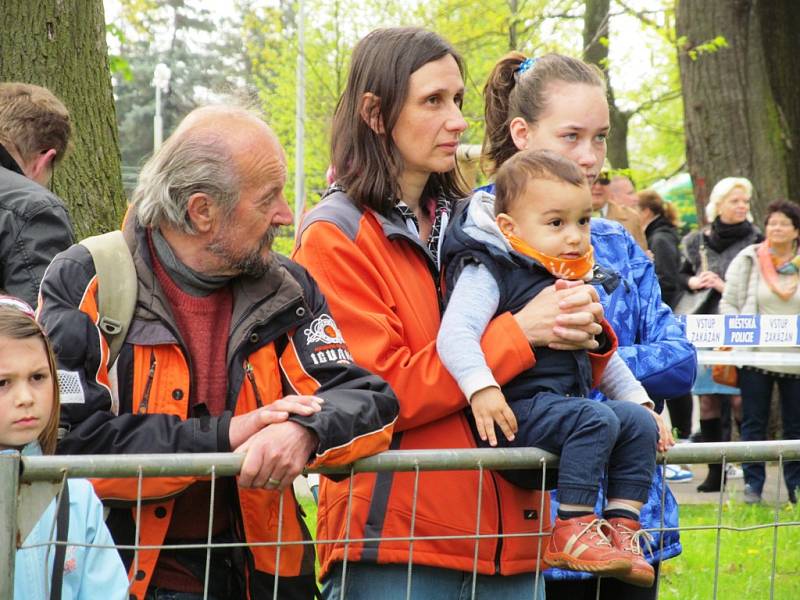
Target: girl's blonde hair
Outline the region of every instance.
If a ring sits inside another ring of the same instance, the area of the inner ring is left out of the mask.
[[[39,435],[38,440],[43,452],[47,454],[54,454],[57,442],[60,407],[59,390],[56,361],[50,343],[39,323],[16,307],[8,305],[0,304],[0,336],[16,340],[23,340],[33,338],[37,338],[41,340],[48,358],[48,365],[52,383],[53,403],[50,417],[44,429]]]

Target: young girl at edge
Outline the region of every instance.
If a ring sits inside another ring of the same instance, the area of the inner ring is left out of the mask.
[[[521,149],[545,149],[554,151],[577,163],[590,183],[597,179],[606,157],[606,139],[610,126],[604,77],[597,68],[571,57],[555,54],[530,59],[518,52],[510,52],[497,62],[484,89],[486,132],[483,152],[496,169]],[[658,407],[663,398],[690,392],[696,369],[696,354],[683,329],[663,302],[652,263],[622,227],[605,219],[592,218],[591,237],[596,261],[620,273],[623,281],[613,292],[597,287],[606,318],[618,336],[619,352]],[[551,569],[546,571],[548,600],[566,597],[570,600],[601,599],[650,600],[657,597],[658,583],[645,589],[611,579],[574,581],[587,575]],[[681,550],[677,529],[677,503],[667,487],[662,519],[662,473],[658,468],[647,502],[642,508],[640,517],[643,527],[650,529],[655,539],[646,558],[657,568],[661,560],[677,555]],[[593,391],[592,398],[603,399]],[[493,185],[485,190],[493,194]],[[657,531],[663,524],[667,531]]]
[[[57,498],[50,503],[16,554],[14,578],[14,598],[21,600],[47,600],[54,597],[63,600],[121,600],[127,597],[128,581],[121,559],[113,548],[98,548],[93,546],[113,546],[113,541],[104,522],[102,506],[88,481],[69,479],[69,523],[67,539],[77,545],[67,545],[62,564],[54,565],[57,546],[46,543],[56,536]],[[59,400],[56,365],[49,343],[38,323],[34,320],[32,309],[19,299],[0,296],[0,452],[18,451],[27,456],[53,453],[57,439]],[[61,590],[53,590],[54,569],[64,569]]]

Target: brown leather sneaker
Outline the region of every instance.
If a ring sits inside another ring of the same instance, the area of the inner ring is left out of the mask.
[[[632,566],[631,554],[620,551],[612,542],[615,531],[608,522],[591,513],[590,515],[565,520],[557,519],[542,559],[550,566],[571,570],[588,572],[605,575],[620,576],[628,573]]]
[[[649,546],[653,536],[641,529],[640,523],[635,520],[619,517],[608,519],[614,530],[614,537],[615,545],[624,553],[630,557],[632,564],[631,570],[626,574],[617,577],[624,582],[641,587],[651,587],[654,582],[654,568],[645,560],[642,548],[642,540]]]

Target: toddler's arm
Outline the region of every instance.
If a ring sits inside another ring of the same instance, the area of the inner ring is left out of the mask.
[[[646,406],[648,408],[653,408],[654,404],[639,381],[635,377],[630,369],[616,351],[609,360],[597,388],[606,396],[612,399],[629,401]]]
[[[437,351],[442,362],[458,384],[468,401],[472,398],[474,393],[486,387],[500,387],[487,364],[480,343],[483,333],[496,311],[499,303],[499,289],[494,278],[486,267],[472,264],[466,266],[458,277],[442,320],[437,340]]]

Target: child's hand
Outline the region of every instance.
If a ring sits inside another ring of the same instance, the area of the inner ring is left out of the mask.
[[[513,441],[518,428],[516,419],[513,412],[507,403],[500,389],[493,387],[486,387],[473,394],[471,401],[471,406],[481,440],[488,441],[491,446],[496,446],[497,442],[495,430],[495,423],[500,426],[503,433],[509,441]]]
[[[659,438],[657,446],[657,451],[663,452],[675,445],[674,438],[671,431],[667,427],[661,415],[650,409],[648,409],[653,416],[657,424],[659,432]]]

